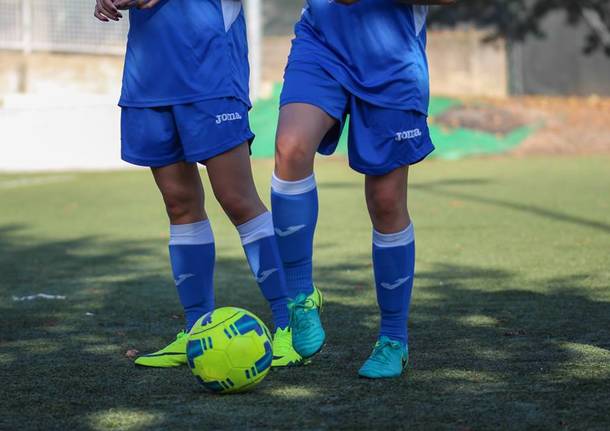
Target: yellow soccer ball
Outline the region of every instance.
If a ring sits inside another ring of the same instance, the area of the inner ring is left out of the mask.
[[[243,309],[232,307],[223,307],[208,313],[198,320],[189,333],[187,348],[188,365],[199,382],[208,390],[217,393],[227,393],[242,392],[251,389],[263,380],[270,370],[273,355],[270,332],[263,322],[253,314]]]

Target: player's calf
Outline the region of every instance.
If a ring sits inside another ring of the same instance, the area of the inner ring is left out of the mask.
[[[408,357],[408,332],[407,323],[414,275],[415,255],[414,231],[408,215],[406,198],[407,178],[407,168],[400,168],[386,175],[378,176],[367,176],[366,181],[367,204],[373,225],[373,264],[377,297],[381,318],[381,324],[378,341],[371,355],[359,372],[361,377],[376,378],[396,377],[401,374]]]
[[[384,176],[367,176],[365,182],[365,192],[367,205],[370,217],[374,228],[381,232],[388,233],[394,233],[404,229],[409,225],[410,221],[407,206],[407,168],[400,168]]]
[[[253,274],[264,296],[270,305],[276,330],[288,327],[289,322],[288,299],[284,270],[276,241],[272,217],[260,199],[254,185],[250,163],[248,148],[245,143],[206,162],[211,183],[218,201],[234,224],[239,234],[248,261]]]

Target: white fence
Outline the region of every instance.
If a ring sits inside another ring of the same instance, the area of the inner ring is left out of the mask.
[[[117,23],[101,23],[93,17],[94,0],[0,0],[0,49],[20,50],[25,52],[40,51],[70,52],[112,54],[123,54],[128,25],[127,20]]]
[[[26,55],[20,66],[14,58],[23,56],[7,53],[8,65],[0,56],[0,71],[5,70],[5,81],[24,79],[26,83],[37,80],[36,91],[29,92],[30,85],[24,85],[25,90],[9,90],[5,95],[0,88],[0,147],[3,151],[0,161],[0,171],[28,171],[102,169],[118,168],[126,166],[120,159],[120,112],[116,105],[117,94],[95,95],[85,92],[65,90],[64,85],[72,81],[74,62],[69,62],[64,70],[56,62],[67,57],[59,56],[53,61],[50,56]],[[28,54],[34,52],[52,52],[119,55],[124,53],[128,21],[105,23],[98,22],[93,16],[94,0],[0,0],[0,50],[17,50]],[[256,99],[259,93],[261,70],[262,0],[245,0],[249,28],[251,75],[251,98]],[[104,62],[116,63],[114,59],[75,56],[80,64],[100,65]],[[18,142],[20,145],[2,146],[4,142]],[[98,129],[99,124],[108,125],[94,134],[89,133]],[[42,64],[40,59],[50,62],[51,66]],[[47,85],[46,79],[50,80],[56,85]],[[57,97],[58,88],[63,97]],[[37,57],[40,61],[28,61]],[[22,87],[10,85],[6,88]]]
[[[93,17],[94,0],[0,0],[0,49],[19,50],[27,53],[38,51],[96,54],[123,54],[125,50],[125,42],[128,29],[128,18],[118,22],[101,23]],[[251,83],[251,95],[254,100],[258,98],[261,78],[262,50],[261,46],[262,28],[262,0],[245,0],[248,23],[248,36],[250,41]]]

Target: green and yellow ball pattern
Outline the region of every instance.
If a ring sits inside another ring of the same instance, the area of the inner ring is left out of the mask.
[[[263,322],[253,314],[243,309],[232,307],[223,307],[215,310],[205,315],[195,324],[190,332],[187,347],[187,355],[189,367],[199,382],[208,390],[217,393],[232,393],[250,390],[263,380],[270,370],[273,355],[270,332]]]

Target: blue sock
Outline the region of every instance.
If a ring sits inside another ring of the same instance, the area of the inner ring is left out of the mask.
[[[316,184],[314,175],[298,181],[285,181],[280,179],[274,174],[272,178],[272,189],[271,198],[274,224],[277,239],[286,274],[289,295],[294,298],[300,293],[311,294],[313,290],[312,267],[313,241],[318,215],[318,198]]]
[[[381,325],[380,336],[386,336],[391,339],[399,341],[405,345],[408,343],[408,331],[407,327],[410,301],[413,283],[415,260],[415,246],[413,224],[403,231],[392,234],[382,234],[376,231],[373,232],[373,262],[378,302],[381,314]]]
[[[288,298],[285,275],[274,232],[272,216],[268,211],[237,227],[248,262],[263,294],[269,303],[272,312],[275,328],[286,328],[289,323]]]
[[[186,330],[189,331],[197,320],[206,313],[214,309],[214,297],[213,280],[215,260],[215,248],[213,235],[209,221],[205,220],[197,223],[181,225],[171,225],[169,249],[172,269],[179,297],[185,312],[186,322]]]

